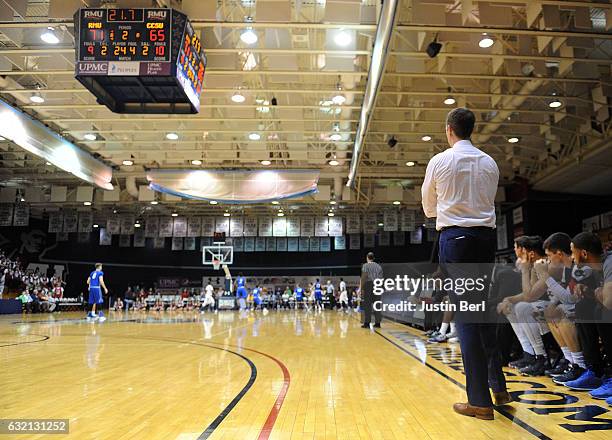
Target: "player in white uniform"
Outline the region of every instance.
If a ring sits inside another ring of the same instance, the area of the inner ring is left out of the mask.
[[[339,288],[340,292],[339,301],[341,309],[348,313],[350,308],[349,305],[348,297],[348,293],[346,285],[346,282],[342,279],[344,278],[340,278]]]
[[[201,306],[201,309],[203,313],[205,311],[208,306],[212,310],[214,310],[215,303],[214,294],[214,287],[212,286],[212,282],[210,278],[209,277],[209,281],[205,288],[205,295],[204,300]]]

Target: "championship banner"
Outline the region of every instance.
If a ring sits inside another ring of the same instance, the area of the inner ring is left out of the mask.
[[[264,237],[256,237],[255,240],[255,252],[264,252],[266,249],[266,238]]]
[[[299,238],[295,237],[289,237],[287,240],[287,251],[290,252],[297,252],[299,248]]]
[[[215,218],[213,217],[203,217],[202,219],[201,236],[204,237],[211,237],[214,235],[215,229]]]
[[[349,237],[349,248],[352,250],[359,250],[360,248],[360,234],[350,234]]]
[[[302,219],[301,217],[300,228],[300,236],[303,237],[310,237],[314,235],[314,218],[312,217],[303,217]],[[300,250],[302,250],[301,248],[300,246]]]
[[[298,248],[300,252],[308,252],[310,248],[310,242],[308,237],[300,237],[299,240],[299,246]]]
[[[377,218],[376,214],[366,214],[363,218],[363,230],[364,234],[375,234],[377,231],[378,225]],[[364,241],[364,247],[365,245],[365,239]]]
[[[76,211],[72,210],[65,210],[63,217],[63,232],[70,233],[77,232],[78,228],[78,215]],[[109,227],[109,231],[112,235],[112,233]]]
[[[91,233],[85,232],[78,232],[77,237],[77,242],[80,243],[85,243],[89,242],[90,234]]]
[[[328,217],[317,217],[315,220],[315,236],[318,237],[327,237],[328,235]]]
[[[215,220],[215,232],[221,233],[225,233],[227,237],[228,235],[229,237],[229,232],[230,218],[228,217],[217,217]]]
[[[422,244],[422,228],[418,228],[413,231],[411,231],[410,236],[410,243],[413,244]]]
[[[99,233],[99,245],[102,246],[110,246],[112,243],[112,233],[111,235],[107,228],[100,228]]]
[[[187,225],[187,236],[190,237],[199,237],[201,234],[202,217],[193,216],[188,218]]]
[[[121,234],[126,235],[130,235],[134,233],[134,230],[135,216],[131,214],[125,214],[120,217],[121,219],[121,224],[120,226],[121,230]]]
[[[274,237],[267,237],[266,240],[266,251],[270,252],[271,251],[276,251],[276,238]]]
[[[249,237],[253,237],[257,236],[258,226],[258,218],[253,216],[248,216],[244,218],[244,226],[243,230],[244,236]]]
[[[259,217],[259,236],[262,237],[268,237],[272,236],[272,218],[267,216],[263,217]]]
[[[22,227],[29,226],[30,206],[25,203],[19,203],[14,206],[13,226]]]
[[[69,233],[65,232],[60,232],[56,233],[56,241],[59,242],[65,242],[69,241]]]
[[[287,218],[287,237],[299,237],[300,235],[300,218],[298,217],[289,217],[291,218]]]
[[[397,231],[393,233],[393,242],[394,246],[404,246],[405,244],[405,233],[402,231]]]
[[[165,248],[165,237],[158,236],[153,238],[153,247],[157,249],[161,249]]]
[[[172,237],[173,231],[173,218],[171,217],[161,217],[159,220],[159,237],[163,237],[164,238],[168,237]]]
[[[185,237],[184,240],[184,250],[188,250],[192,251],[196,249],[196,238],[194,237]]]
[[[416,230],[415,215],[415,210],[402,210],[400,214],[400,230],[407,232]]]
[[[142,228],[138,228],[134,231],[133,242],[133,247],[136,248],[144,248],[146,243],[145,232],[143,228],[141,227]]]
[[[390,245],[390,232],[386,231],[381,231],[379,234],[379,246],[383,246],[385,247]]]
[[[92,232],[93,226],[93,214],[90,210],[89,212],[80,212],[78,222],[78,232],[88,233]]]
[[[243,236],[244,228],[243,218],[241,217],[231,217],[230,222],[230,236],[233,237],[241,237]]]
[[[61,211],[49,212],[48,231],[50,233],[54,233],[61,232],[63,225],[63,216]]]
[[[335,237],[343,235],[343,221],[341,217],[340,217],[334,216],[336,217],[330,217],[328,220],[328,232],[329,236]]]
[[[285,237],[280,237],[276,239],[276,251],[282,252],[286,252],[287,250],[287,238]]]
[[[244,242],[244,252],[254,252],[255,248],[255,238],[253,237],[245,237]]]
[[[233,238],[233,251],[236,252],[243,252],[244,250],[244,238],[242,237],[237,237]]]
[[[0,226],[11,226],[13,221],[13,216],[14,208],[13,204],[0,204]]]
[[[312,252],[319,252],[320,250],[320,238],[318,237],[310,237],[309,242],[309,251]]]
[[[149,217],[146,219],[145,226],[145,237],[154,238],[159,236],[159,217]]]
[[[363,237],[363,247],[366,248],[374,248],[375,246],[375,234],[364,234]]]
[[[173,237],[179,237],[181,238],[187,236],[187,218],[185,217],[175,217],[173,223]]]
[[[273,221],[273,235],[276,237],[286,237],[287,233],[287,221],[285,217],[276,217]]]
[[[361,233],[361,223],[359,215],[352,214],[352,215],[347,216],[346,225],[346,232],[349,234],[357,234]]]
[[[131,245],[131,235],[129,235],[121,234],[119,237],[119,247],[125,248],[126,247],[130,247]]]
[[[330,252],[331,250],[331,238],[329,237],[322,237],[318,240],[320,240],[320,251],[323,252]]]
[[[106,224],[106,230],[107,228],[109,234],[114,235],[119,235],[120,231],[120,221],[118,216],[114,215],[114,216],[108,218]],[[66,214],[67,213],[64,213],[64,218]]]
[[[384,218],[383,222],[384,222],[383,230],[387,232],[393,232],[398,230],[398,211],[389,209],[384,211]]]
[[[172,241],[171,250],[174,251],[178,251],[183,250],[183,238],[181,237],[172,237]]]
[[[205,246],[210,246],[214,243],[212,243],[213,238],[211,237],[206,237],[202,236],[201,238],[200,236],[200,248],[204,247]]]
[[[346,236],[342,235],[334,237],[334,250],[346,250]]]

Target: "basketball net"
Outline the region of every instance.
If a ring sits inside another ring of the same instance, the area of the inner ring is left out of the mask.
[[[221,261],[219,259],[215,258],[212,261],[213,269],[216,270],[220,269],[221,265]]]

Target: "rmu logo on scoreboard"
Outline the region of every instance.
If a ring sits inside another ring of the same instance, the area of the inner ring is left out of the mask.
[[[167,12],[166,10],[148,10],[147,13],[147,19],[153,19],[162,20],[166,18]]]
[[[102,10],[84,10],[84,18],[97,18],[102,19],[104,16],[104,11]]]

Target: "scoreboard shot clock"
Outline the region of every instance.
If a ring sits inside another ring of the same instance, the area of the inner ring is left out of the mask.
[[[76,79],[97,97],[98,102],[105,105],[112,111],[118,113],[161,114],[191,114],[199,112],[200,97],[206,64],[202,43],[185,14],[173,9],[149,8],[96,8],[78,9],[74,17],[76,45]]]

